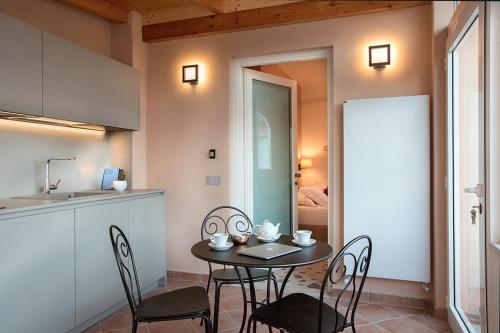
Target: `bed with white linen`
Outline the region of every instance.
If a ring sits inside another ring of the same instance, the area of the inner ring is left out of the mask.
[[[309,206],[299,205],[298,208],[298,219],[299,229],[303,229],[310,230],[313,232],[312,238],[323,241],[327,241],[328,236],[328,208],[326,207],[317,206],[313,207]]]

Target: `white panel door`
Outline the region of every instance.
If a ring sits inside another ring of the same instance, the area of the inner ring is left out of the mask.
[[[36,332],[43,333],[65,332],[75,327],[74,244],[74,210],[68,210],[0,221],[0,314],[1,332],[18,333]]]
[[[129,239],[133,252],[141,287],[143,288],[156,282],[161,278],[166,276],[166,237],[165,208],[164,195],[147,198],[134,200],[130,201],[130,216]]]
[[[98,314],[124,300],[126,297],[113,252],[108,229],[111,224],[118,225],[126,234],[128,229],[128,201],[106,204],[75,209],[76,285],[76,314],[77,326]]]
[[[410,96],[404,97],[352,100],[344,102],[344,237],[345,243],[359,235],[366,234],[372,238],[374,247],[371,266],[368,275],[374,277],[426,282],[430,282],[430,157],[429,96]]]

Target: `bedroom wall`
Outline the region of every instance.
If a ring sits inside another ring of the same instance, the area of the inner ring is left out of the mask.
[[[150,44],[148,64],[148,177],[150,186],[166,188],[169,194],[166,201],[167,209],[168,270],[201,273],[207,272],[207,264],[193,258],[189,248],[199,240],[200,223],[207,212],[214,207],[229,202],[228,178],[229,174],[229,67],[232,57],[242,57],[321,47],[333,47],[333,135],[330,142],[330,153],[336,162],[330,168],[335,186],[331,194],[334,221],[333,236],[334,244],[337,249],[343,244],[342,123],[342,102],[348,99],[427,94],[432,94],[431,69],[431,5],[409,9],[270,28],[154,43]],[[431,299],[432,293],[423,291],[420,283],[384,280],[369,282],[367,289],[380,292],[388,291],[402,295]],[[381,72],[368,67],[367,51],[368,45],[390,42],[393,50],[393,64]],[[181,65],[200,63],[201,79],[198,85],[181,84]],[[206,186],[204,178],[208,175],[221,175],[223,180],[221,186]],[[217,148],[217,159],[211,160],[206,156],[210,148]],[[437,242],[446,242],[445,237]]]

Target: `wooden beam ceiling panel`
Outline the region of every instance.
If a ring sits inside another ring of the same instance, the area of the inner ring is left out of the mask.
[[[127,23],[128,19],[128,11],[103,0],[58,0],[61,2],[74,7],[78,8],[82,10],[116,23]]]
[[[224,13],[224,4],[223,0],[194,0],[197,4],[209,10],[213,13],[216,14],[220,14]]]
[[[152,24],[143,26],[143,41],[157,41],[215,34],[289,24],[321,20],[380,12],[421,6],[430,4],[430,1],[303,1],[287,4],[225,13],[209,16]]]

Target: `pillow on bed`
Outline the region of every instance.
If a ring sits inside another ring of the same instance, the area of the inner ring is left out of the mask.
[[[304,186],[299,189],[299,193],[300,191],[313,201],[320,206],[325,207],[329,206],[328,205],[328,197],[323,191],[323,190],[322,186],[313,185],[311,186]]]
[[[316,205],[313,200],[312,200],[303,193],[299,191],[298,193],[297,202],[298,200],[298,205],[308,206],[315,207]]]

